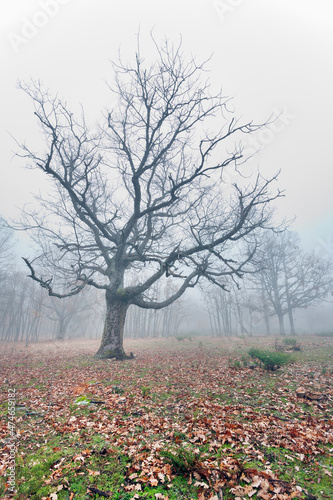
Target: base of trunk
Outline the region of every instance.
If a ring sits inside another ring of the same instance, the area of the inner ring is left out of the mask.
[[[120,349],[114,349],[113,350],[111,346],[106,346],[104,347],[99,349],[95,356],[96,358],[101,359],[112,359],[114,358],[118,360],[133,359],[134,357],[133,353],[131,351],[130,355],[127,355],[124,350]]]
[[[107,290],[106,295],[106,315],[103,334],[100,347],[96,355],[97,358],[106,359],[110,359],[114,358],[118,360],[129,359],[133,357],[133,355],[129,356],[125,354],[123,347],[124,324],[128,307],[128,303],[115,299]]]

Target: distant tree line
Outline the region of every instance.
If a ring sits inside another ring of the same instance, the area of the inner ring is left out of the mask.
[[[100,338],[105,314],[105,303],[103,295],[94,289],[86,289],[79,294],[62,299],[50,296],[37,284],[33,281],[28,279],[26,270],[20,266],[20,261],[15,252],[15,240],[14,231],[8,227],[4,219],[0,217],[0,340],[13,341],[35,342],[47,339],[60,340],[66,338]],[[162,310],[156,311],[130,307],[125,326],[125,336],[132,338],[144,338],[167,337],[177,334],[181,322],[185,315],[183,302],[179,301]],[[167,283],[162,291],[159,283],[155,285],[155,294],[167,296],[173,292],[172,283]]]
[[[301,247],[300,240],[296,232],[288,231],[264,236],[252,261],[252,270],[239,281],[234,283],[227,292],[217,287],[210,287],[205,290],[205,303],[209,315],[211,331],[216,335],[253,334],[263,327],[266,334],[277,333],[277,329],[273,330],[271,324],[277,319],[278,331],[281,335],[297,333],[294,316],[296,311],[323,303],[332,301],[333,293],[332,262],[324,256],[305,252]]]
[[[268,334],[277,333],[276,324],[280,334],[297,333],[294,316],[297,310],[332,301],[333,290],[332,271],[332,262],[323,256],[303,251],[298,236],[294,231],[277,232],[263,238],[252,261],[252,269],[239,280],[234,282],[227,290],[216,285],[203,288],[203,297],[211,332],[217,336],[228,336],[236,334],[247,335],[257,334],[261,332]],[[100,338],[105,314],[105,303],[103,295],[98,290],[86,288],[79,294],[60,299],[50,296],[36,283],[28,278],[26,273],[19,264],[19,260],[15,253],[14,231],[0,217],[0,340],[34,342],[47,339],[82,338]],[[161,310],[142,309],[133,305],[129,308],[125,324],[125,338],[151,338],[176,336],[188,314],[182,298]],[[153,295],[160,300],[167,300],[175,291],[172,279],[154,284]],[[134,272],[130,285],[135,286],[137,278]]]

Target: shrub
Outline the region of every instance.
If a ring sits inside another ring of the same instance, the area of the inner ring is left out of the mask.
[[[141,389],[142,396],[145,397],[149,395],[151,390],[149,386],[142,386]]]
[[[254,348],[252,348],[247,352],[252,358],[256,358],[263,364],[265,369],[269,371],[273,371],[279,368],[283,365],[289,363],[291,359],[290,355],[282,352],[268,351],[263,350]]]
[[[238,359],[234,359],[230,358],[228,360],[228,364],[229,368],[238,370],[239,369],[243,368],[242,362]]]
[[[289,346],[293,346],[292,347],[296,346],[297,342],[297,340],[292,338],[285,338],[283,341],[283,343]]]
[[[256,364],[252,362],[248,355],[242,355],[241,359],[238,359],[228,358],[228,365],[230,369],[232,369],[239,370],[248,368],[253,369],[257,366]]]
[[[173,468],[175,472],[183,474],[191,472],[195,467],[198,461],[198,457],[191,451],[183,448],[180,448],[174,451],[168,450],[164,450],[160,452],[161,457],[163,457],[164,461],[170,464]]]
[[[192,338],[190,336],[186,335],[178,335],[180,336],[176,336],[176,339],[179,341],[187,340],[192,341]]]

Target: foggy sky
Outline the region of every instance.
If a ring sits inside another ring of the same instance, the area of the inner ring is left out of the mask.
[[[130,58],[136,47],[136,34],[140,28],[142,40],[142,51],[150,57],[152,47],[148,34],[153,27],[156,39],[164,37],[177,41],[182,33],[184,52],[205,59],[213,54],[208,66],[211,70],[211,79],[215,87],[222,86],[225,95],[234,96],[233,105],[238,116],[259,123],[277,113],[283,113],[275,128],[256,138],[258,144],[265,147],[255,160],[263,174],[268,177],[281,168],[279,187],[286,190],[286,197],[278,203],[279,214],[288,218],[297,217],[292,228],[298,231],[307,248],[316,249],[333,255],[333,204],[332,195],[333,179],[331,154],[333,103],[332,97],[333,79],[332,59],[333,37],[333,3],[329,0],[193,0],[146,1],[78,0],[6,0],[0,6],[2,71],[1,114],[0,214],[6,217],[18,216],[18,208],[31,199],[30,193],[48,189],[43,179],[37,172],[24,170],[22,160],[12,156],[17,147],[9,134],[38,150],[41,146],[31,101],[15,87],[17,80],[40,79],[46,87],[56,92],[75,110],[81,102],[91,123],[101,118],[101,111],[111,105],[111,95],[104,81],[113,81],[110,60],[115,59],[120,48],[125,60]]]

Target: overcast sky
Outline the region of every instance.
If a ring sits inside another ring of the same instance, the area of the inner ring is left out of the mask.
[[[289,218],[297,216],[292,228],[298,230],[306,246],[333,254],[333,168],[331,146],[333,139],[333,71],[332,60],[333,38],[333,4],[331,0],[170,0],[126,0],[4,0],[0,6],[2,72],[1,113],[0,214],[6,217],[17,216],[17,208],[30,199],[30,193],[44,188],[39,177],[31,171],[24,170],[22,160],[12,156],[16,146],[9,133],[21,141],[36,143],[37,131],[31,101],[15,87],[17,80],[38,79],[55,91],[75,109],[81,102],[90,121],[98,119],[103,108],[110,106],[111,96],[104,81],[112,78],[110,59],[116,58],[119,47],[128,59],[136,48],[136,34],[140,26],[144,50],[150,55],[149,32],[154,27],[155,37],[178,40],[181,33],[185,52],[205,59],[213,54],[209,64],[213,85],[224,88],[224,95],[234,96],[234,105],[237,115],[258,123],[275,114],[281,114],[274,127],[255,137],[253,147],[259,146],[263,148],[256,161],[264,175],[268,176],[282,168],[279,187],[286,190],[286,198],[279,203],[280,214]]]

